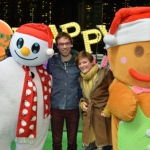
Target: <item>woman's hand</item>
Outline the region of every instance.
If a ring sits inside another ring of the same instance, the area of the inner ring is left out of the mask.
[[[88,106],[89,105],[85,102],[83,102],[82,109],[83,111],[87,112]]]
[[[108,117],[106,113],[103,112],[102,111],[101,116],[105,117],[109,118]]]

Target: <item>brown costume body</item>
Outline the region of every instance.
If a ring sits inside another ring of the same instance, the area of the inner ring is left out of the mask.
[[[129,44],[112,47],[108,49],[108,54],[113,73],[115,77],[115,78],[109,89],[110,94],[107,107],[112,114],[112,132],[113,150],[118,150],[118,126],[120,121],[122,120],[128,122],[132,121],[135,117],[137,112],[137,108],[139,105],[141,109],[145,115],[145,116],[149,118],[150,116],[149,105],[150,107],[150,92],[146,93],[144,92],[140,94],[137,94],[130,89],[129,86],[137,86],[143,88],[150,88],[150,82],[149,82],[138,80],[130,75],[129,71],[131,67],[132,68],[138,72],[140,74],[145,75],[145,77],[150,75],[150,65],[149,52],[150,42],[134,42],[136,43],[131,43]],[[135,52],[140,45],[144,50],[143,56],[140,57],[136,56]],[[120,62],[120,61],[122,57],[124,57],[128,60],[125,64]]]
[[[113,74],[115,78],[109,89],[110,93],[107,107],[112,114],[112,128],[113,150],[133,150],[150,149],[149,140],[150,136],[149,132],[150,120],[150,109],[149,111],[150,103],[150,38],[149,34],[150,30],[149,26],[150,22],[150,7],[135,7],[131,8],[122,8],[116,13],[112,23],[108,34],[104,38],[105,45],[108,51],[108,55]]]
[[[150,118],[150,113],[149,109],[150,103],[150,93],[144,93],[138,94],[138,95],[131,90],[127,85],[115,79],[111,85],[109,91],[110,89],[110,95],[107,107],[111,111],[112,115],[112,125],[113,149],[116,150],[118,149],[117,145],[119,144],[117,143],[118,139],[117,135],[118,129],[118,125],[121,120],[128,121],[126,122],[131,121],[134,119],[137,112],[137,110],[138,104],[146,116],[146,117]],[[117,90],[117,94],[116,92]]]

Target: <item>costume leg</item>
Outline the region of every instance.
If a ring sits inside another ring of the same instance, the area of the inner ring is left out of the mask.
[[[36,143],[32,144],[20,143],[16,143],[16,150],[43,150],[43,147],[45,143],[46,137],[47,136],[43,136],[43,140],[38,141],[40,140],[36,141]]]
[[[4,119],[2,112],[3,113],[1,110],[2,117],[0,119],[0,150],[8,150],[10,148],[11,144],[11,143],[15,137],[15,121],[9,119],[12,117]],[[6,110],[7,112],[7,109]]]
[[[16,150],[43,150],[44,145],[46,140],[47,135],[50,123],[50,118],[45,118],[47,119],[39,120],[43,123],[39,125],[37,129],[37,135],[35,140],[33,144],[25,143],[16,143]]]
[[[52,134],[53,144],[53,150],[62,150],[62,137],[63,131],[64,119],[63,115],[64,117],[64,110],[62,110],[51,108],[51,116],[52,114],[51,123]]]
[[[67,150],[77,150],[77,136],[79,121],[79,117],[80,117],[79,113],[79,109],[75,109],[73,110],[67,110],[66,113],[66,122],[67,134],[68,142],[68,146]]]
[[[1,134],[2,138],[0,138],[0,150],[9,150],[10,148],[11,143],[11,139],[9,137],[5,137],[2,135]]]

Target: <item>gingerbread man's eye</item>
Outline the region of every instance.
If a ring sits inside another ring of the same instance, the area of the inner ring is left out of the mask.
[[[135,46],[134,52],[137,57],[142,57],[144,54],[144,48],[141,46],[137,46],[136,48]]]

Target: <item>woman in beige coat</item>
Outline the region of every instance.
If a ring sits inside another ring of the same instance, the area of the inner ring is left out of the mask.
[[[102,117],[101,114],[103,112],[108,116],[110,116],[109,111],[105,108],[108,98],[109,94],[108,89],[114,77],[113,77],[112,73],[109,68],[105,67],[100,69],[98,65],[94,63],[94,59],[92,55],[89,53],[85,51],[80,51],[82,52],[79,52],[75,60],[76,64],[81,71],[80,83],[82,90],[83,97],[80,102],[80,107],[82,111],[83,127],[82,132],[82,136],[83,150],[90,150],[95,148],[90,148],[93,142],[95,143],[99,150],[104,149],[102,150],[106,149],[104,147],[112,144],[111,133],[111,117]],[[109,149],[107,146],[107,150],[112,150],[111,146],[109,146]]]

